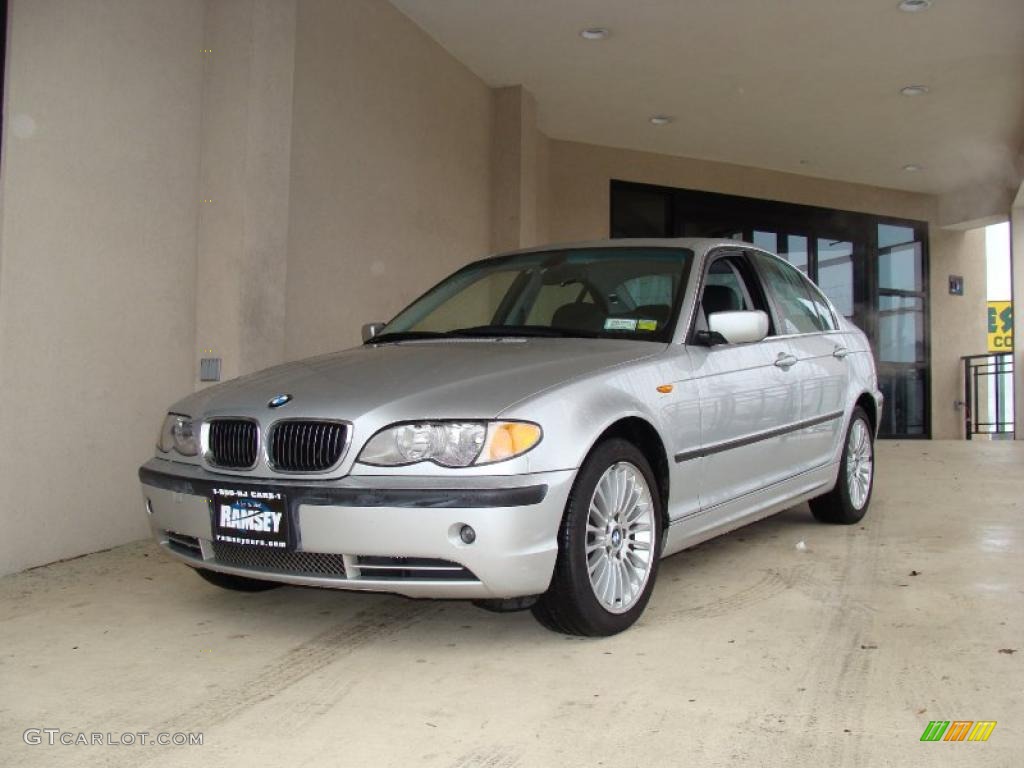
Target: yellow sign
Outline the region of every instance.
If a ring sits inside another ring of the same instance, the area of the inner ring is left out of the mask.
[[[1013,351],[1013,316],[1012,301],[989,301],[987,312],[988,346],[988,352],[992,353]]]

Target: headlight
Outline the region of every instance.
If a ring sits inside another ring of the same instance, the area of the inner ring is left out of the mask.
[[[168,414],[163,424],[157,443],[158,450],[164,453],[169,453],[172,449],[184,456],[194,456],[198,454],[198,441],[191,417],[179,414]]]
[[[366,445],[359,457],[359,463],[380,466],[397,466],[429,461],[448,467],[463,467],[486,464],[506,460],[527,452],[541,440],[542,432],[538,425],[527,422],[453,422],[410,423],[395,425],[378,432]]]

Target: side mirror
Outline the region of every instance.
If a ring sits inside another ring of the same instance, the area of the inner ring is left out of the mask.
[[[362,339],[364,343],[370,340],[381,333],[385,327],[386,324],[382,322],[372,322],[363,325],[361,330],[362,334]]]
[[[713,339],[719,337],[727,343],[736,344],[758,342],[766,338],[769,330],[769,319],[766,313],[760,310],[751,311],[732,311],[711,313],[708,318],[709,336]]]

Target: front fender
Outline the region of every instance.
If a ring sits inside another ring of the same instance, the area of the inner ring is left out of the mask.
[[[574,382],[569,385],[552,389],[516,404],[502,413],[500,418],[523,419],[539,423],[544,431],[543,441],[528,454],[531,472],[555,471],[579,468],[602,434],[615,423],[623,419],[633,417],[646,421],[661,435],[665,434],[658,410],[654,406],[656,389],[660,381],[655,366],[641,366]]]

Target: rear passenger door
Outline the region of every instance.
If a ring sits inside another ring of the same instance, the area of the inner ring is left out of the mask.
[[[781,337],[787,339],[796,361],[792,369],[798,382],[800,406],[799,428],[789,439],[792,454],[797,462],[796,470],[807,470],[830,462],[837,454],[842,432],[844,411],[850,384],[850,375],[846,358],[849,352],[838,329],[838,321],[829,303],[813,283],[785,261],[767,254],[755,252],[753,257],[773,305]]]

